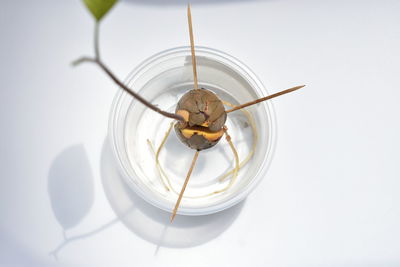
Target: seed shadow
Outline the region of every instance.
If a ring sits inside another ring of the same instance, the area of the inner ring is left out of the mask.
[[[125,226],[135,234],[145,240],[156,245],[155,255],[161,247],[183,248],[197,246],[208,242],[221,234],[228,229],[239,215],[244,205],[244,201],[228,209],[215,214],[200,216],[186,216],[178,215],[172,224],[169,220],[170,213],[157,208],[151,205],[142,199],[127,185],[118,171],[114,156],[107,138],[103,145],[101,160],[101,177],[105,193],[113,209],[117,216]]]

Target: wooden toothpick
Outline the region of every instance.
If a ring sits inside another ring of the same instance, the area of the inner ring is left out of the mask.
[[[258,99],[235,107],[226,111],[226,113],[232,112],[249,106],[265,101],[276,97],[281,95],[289,93],[304,87],[306,85],[301,85],[288,89],[287,89],[271,95]]]
[[[177,201],[170,219],[171,223],[173,221],[175,217],[180,204],[182,198],[187,185],[190,177],[193,170],[199,154],[199,150],[198,152],[197,150],[192,161],[190,168],[188,172],[185,180],[180,193]]]
[[[188,4],[187,12],[189,29],[190,40],[191,48],[191,53],[193,70],[194,82],[194,88],[198,90],[197,68],[196,70],[196,59],[195,54],[194,41],[192,25],[192,18],[191,13],[190,4]]]

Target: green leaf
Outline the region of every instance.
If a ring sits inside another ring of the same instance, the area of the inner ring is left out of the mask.
[[[83,1],[89,10],[93,15],[97,21],[100,21],[105,14],[110,10],[117,1],[118,0],[83,0]]]

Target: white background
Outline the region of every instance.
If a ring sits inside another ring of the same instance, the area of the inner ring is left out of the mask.
[[[400,132],[400,78],[400,1],[291,0],[225,1],[192,1],[192,10],[196,43],[222,50],[244,61],[260,78],[271,93],[303,83],[308,86],[300,91],[274,100],[278,124],[278,138],[275,156],[266,178],[245,202],[221,214],[195,218],[178,217],[173,225],[168,224],[168,214],[151,207],[123,188],[115,169],[106,139],[108,112],[117,87],[96,67],[89,64],[72,69],[69,62],[80,56],[93,54],[92,41],[93,21],[80,1],[34,1],[2,0],[0,6],[0,119],[0,263],[6,266],[337,266],[400,266],[400,172],[399,168]],[[165,49],[188,44],[185,3],[177,0],[128,0],[117,5],[103,22],[101,30],[101,51],[106,62],[122,79],[145,58]],[[50,253],[58,248],[56,256]]]

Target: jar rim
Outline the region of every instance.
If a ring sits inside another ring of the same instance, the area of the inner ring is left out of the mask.
[[[236,195],[225,202],[215,204],[211,206],[188,208],[183,207],[178,210],[178,214],[185,215],[203,215],[215,213],[224,210],[237,204],[246,198],[250,192],[256,188],[266,174],[272,160],[276,144],[276,134],[277,130],[275,114],[272,102],[268,101],[259,104],[265,109],[270,126],[270,133],[268,136],[268,149],[265,154],[260,168],[249,183]],[[118,115],[118,111],[125,97],[130,97],[125,91],[119,90],[116,94],[112,103],[109,119],[108,135],[114,156],[117,160],[122,176],[132,190],[143,199],[154,206],[166,211],[171,212],[170,207],[150,197],[133,182],[121,158],[119,149],[116,143],[116,118]],[[238,72],[247,80],[257,95],[262,96],[269,95],[261,81],[252,71],[249,67],[234,57],[226,53],[216,49],[202,46],[196,46],[196,56],[207,56],[224,64]],[[190,46],[181,46],[164,50],[153,55],[143,61],[132,70],[124,81],[125,85],[131,83],[145,71],[160,60],[167,60],[168,58],[183,55],[190,55]]]

